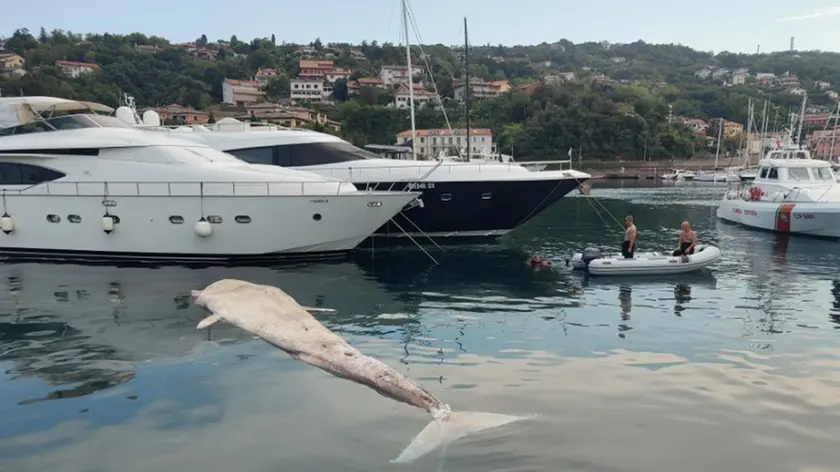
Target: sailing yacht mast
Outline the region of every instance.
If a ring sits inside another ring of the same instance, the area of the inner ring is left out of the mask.
[[[717,168],[720,148],[721,144],[721,140],[722,132],[724,125],[724,118],[719,118],[718,134],[717,139],[717,145],[715,157],[715,165],[714,163],[715,168],[714,173],[717,173]]]
[[[807,94],[803,94],[803,99],[801,107],[796,139],[796,143],[801,149],[801,139],[803,123],[804,119],[807,100]]]
[[[408,23],[407,0],[402,0],[402,13],[406,50],[407,73],[408,77],[409,99],[410,114],[412,138],[412,159],[417,160],[416,147],[416,134],[415,111],[413,78],[411,60],[411,55]]]
[[[468,42],[467,19],[468,18],[464,17],[465,47],[465,99],[466,121],[467,156],[467,161],[470,162],[471,150],[471,139],[470,116],[470,96],[471,88],[469,72],[469,46]]]

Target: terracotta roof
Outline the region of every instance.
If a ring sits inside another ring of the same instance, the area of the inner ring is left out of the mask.
[[[330,60],[300,60],[299,65],[300,69],[330,69],[334,68],[334,62]]]
[[[81,67],[95,69],[102,69],[98,64],[92,63],[72,61],[60,60],[55,63],[60,66],[77,67]]]
[[[146,108],[138,111],[145,112],[143,111],[152,110],[159,113],[180,114],[208,115],[208,112],[197,110],[187,107],[182,106],[178,104],[171,104],[161,108]]]
[[[466,136],[466,129],[453,129],[450,133],[450,129],[425,129],[421,130],[419,128],[416,132],[416,137],[443,136]],[[487,136],[492,134],[490,129],[482,128],[477,129],[471,129],[470,132],[471,136]],[[410,129],[397,134],[398,137],[411,137],[412,133]]]
[[[367,86],[367,87],[374,86],[383,86],[384,82],[379,78],[375,78],[363,77],[353,81],[347,82],[347,88],[357,88]]]

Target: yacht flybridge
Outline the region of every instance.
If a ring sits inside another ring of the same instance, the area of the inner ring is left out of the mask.
[[[740,184],[726,192],[717,210],[717,217],[727,221],[742,224],[746,226],[784,233],[795,233],[823,237],[840,238],[840,187],[828,161],[812,159],[808,150],[796,145],[791,137],[786,144],[777,149],[770,150],[758,165],[758,174],[750,185]]]
[[[348,252],[420,194],[416,192],[364,192],[340,180],[274,166],[252,165],[206,145],[132,128],[114,117],[81,112],[113,112],[104,105],[47,97],[0,98],[0,231],[0,255],[30,258],[97,260],[230,261],[334,256]]]

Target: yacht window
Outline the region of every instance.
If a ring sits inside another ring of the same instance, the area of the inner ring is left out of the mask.
[[[236,222],[242,224],[247,224],[251,222],[251,218],[249,216],[245,215],[238,215],[234,218]]]
[[[767,177],[769,179],[778,179],[778,169],[776,168],[770,168],[768,172]]]
[[[814,169],[814,175],[817,180],[832,180],[835,178],[831,174],[830,169],[826,167],[819,167]]]
[[[71,214],[67,216],[67,220],[71,223],[77,224],[82,222],[82,219],[79,215]]]
[[[0,136],[24,134],[49,131],[104,127],[115,128],[130,128],[131,126],[112,116],[108,116],[89,114],[75,114],[69,115],[57,116],[43,120],[39,120],[0,130]]]
[[[256,148],[233,150],[227,152],[246,162],[254,164],[274,164],[274,151],[275,147],[260,147]]]
[[[183,149],[192,154],[213,162],[242,163],[242,160],[231,154],[208,147],[188,147]]]
[[[375,154],[357,147],[347,142],[326,142],[293,144],[270,147],[248,148],[226,151],[247,162],[279,165],[285,167],[295,167],[348,162],[366,159],[375,159],[380,157]]]
[[[760,178],[765,178],[767,177],[768,169],[767,167],[762,167],[760,171]]]
[[[788,168],[788,175],[791,180],[802,181],[806,181],[810,180],[810,175],[807,168]]]
[[[798,159],[807,159],[807,153],[803,151],[797,151],[794,153],[794,157]]]
[[[13,163],[7,162],[0,162],[0,185],[33,185],[58,179],[64,177],[64,174],[45,168],[28,164]]]

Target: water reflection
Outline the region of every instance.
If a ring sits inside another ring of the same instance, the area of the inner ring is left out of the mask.
[[[834,298],[832,302],[833,312],[829,312],[829,320],[837,325],[833,327],[836,329],[840,329],[840,280],[835,278],[832,282],[831,292]]]
[[[645,244],[673,246],[672,228],[688,214],[704,240],[719,244],[725,256],[707,272],[668,277],[585,277],[559,267],[534,272],[522,262],[532,252],[561,259],[587,242],[604,240],[603,227],[581,218],[581,227],[570,225],[572,202],[537,218],[498,245],[451,249],[436,255],[442,266],[432,266],[419,250],[375,251],[343,263],[253,268],[154,269],[0,264],[7,291],[0,290],[0,361],[6,374],[0,377],[0,470],[115,470],[154,459],[154,469],[201,470],[381,470],[429,418],[299,363],[228,325],[218,324],[210,331],[196,331],[195,325],[205,314],[192,305],[189,292],[226,276],[280,286],[305,305],[337,309],[315,316],[362,350],[401,370],[457,409],[540,415],[539,421],[460,442],[448,450],[444,469],[456,472],[495,470],[697,470],[805,470],[836,463],[838,429],[837,336],[840,325],[840,258],[836,246],[718,225],[710,216],[714,206],[689,204],[689,189],[667,189],[648,193],[620,188],[640,204],[613,199],[605,203],[613,214],[633,213],[643,223]],[[435,458],[406,470],[430,470]],[[676,436],[680,447],[661,449]]]
[[[684,305],[691,301],[691,286],[686,283],[678,283],[674,285],[674,297],[676,302],[674,307],[674,311],[677,316],[681,316],[681,312],[686,309]]]
[[[480,251],[451,251],[444,260],[451,271],[410,270],[424,255],[409,251],[397,252],[389,258],[366,258],[359,262],[303,266],[295,268],[246,267],[232,268],[209,267],[196,270],[173,267],[150,268],[29,264],[0,265],[0,273],[5,272],[8,297],[0,297],[0,361],[10,362],[8,382],[33,375],[50,385],[67,387],[48,391],[36,397],[16,398],[16,403],[27,404],[43,400],[86,395],[124,384],[133,378],[137,363],[188,356],[206,341],[237,342],[250,338],[238,330],[222,323],[207,331],[196,331],[195,324],[205,313],[191,305],[190,291],[227,276],[279,286],[306,305],[333,308],[337,312],[318,315],[327,326],[340,333],[370,335],[394,339],[404,344],[433,345],[436,330],[456,331],[453,341],[459,352],[469,352],[464,337],[472,320],[464,315],[437,320],[419,313],[432,307],[462,305],[459,311],[486,312],[525,302],[533,306],[551,307],[564,297],[556,292],[565,282],[555,273],[537,274],[524,269],[518,275],[501,269],[523,259],[517,251],[497,250],[489,259]],[[458,286],[457,297],[450,296],[452,286]]]
[[[621,322],[618,326],[619,334],[620,337],[625,337],[625,332],[633,329],[627,323],[630,319],[630,314],[632,307],[632,288],[628,285],[621,285],[619,288],[619,294],[618,296],[621,309],[621,317],[620,315]]]

